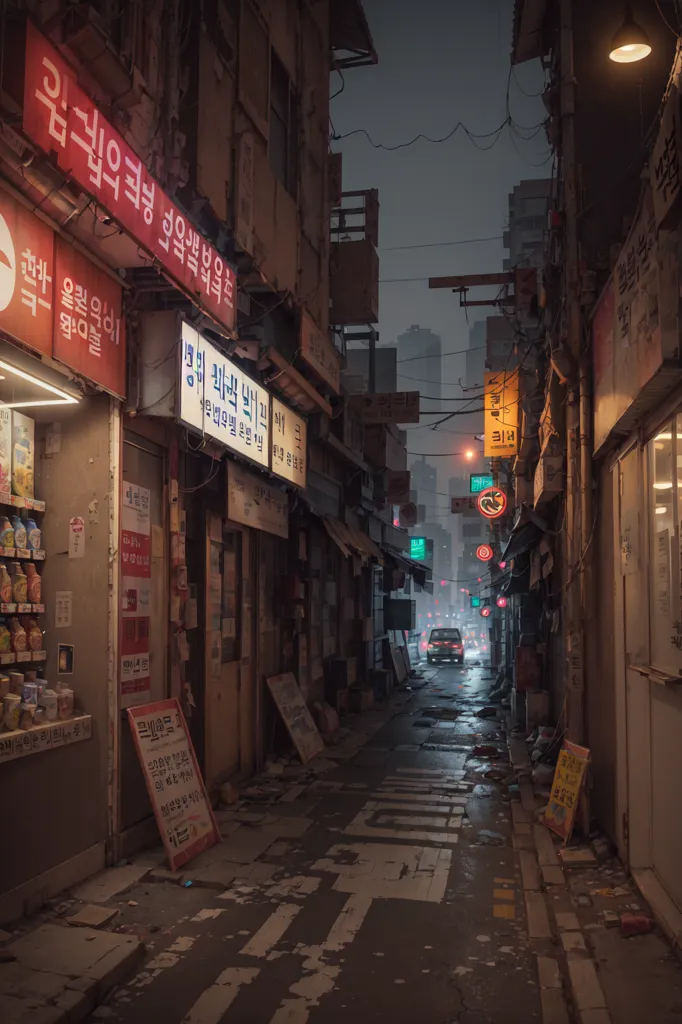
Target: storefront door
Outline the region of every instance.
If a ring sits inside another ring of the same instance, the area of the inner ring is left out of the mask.
[[[168,576],[164,538],[163,493],[164,467],[164,454],[162,449],[142,437],[125,431],[122,453],[122,479],[124,484],[131,484],[149,491],[149,520],[151,561],[150,572],[149,649],[149,685],[136,696],[122,701],[120,751],[120,828],[122,832],[145,820],[152,821],[152,810],[123,706],[131,702],[144,704],[163,699],[168,696]]]
[[[682,744],[682,687],[674,681],[682,679],[682,602],[681,597],[680,520],[682,516],[682,417],[678,416],[656,434],[648,444],[649,566],[651,664],[655,671],[649,678],[651,737],[651,826],[652,868],[677,907],[682,909],[682,791],[679,778],[679,757]]]

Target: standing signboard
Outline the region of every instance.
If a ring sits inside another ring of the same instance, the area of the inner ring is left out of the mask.
[[[517,455],[518,448],[519,370],[486,373],[484,377],[485,386],[484,407],[484,457],[508,458]]]
[[[176,871],[208,848],[221,841],[184,718],[177,698],[172,698],[127,710],[132,734],[157,824],[167,854],[169,868]]]
[[[553,780],[551,793],[544,815],[544,823],[566,842],[570,839],[579,798],[590,754],[589,749],[565,740],[559,755]]]
[[[324,743],[307,706],[293,673],[291,672],[267,678],[266,682],[272,697],[282,717],[303,764],[305,764],[324,750]]]
[[[187,218],[165,193],[132,148],[104,117],[97,106],[78,85],[77,75],[48,39],[28,21],[26,31],[26,53],[24,87],[23,129],[27,136],[48,155],[54,155],[58,167],[98,202],[160,265],[189,298],[229,332],[235,327],[236,273],[215,247],[199,234]]]
[[[121,532],[121,574],[120,677],[121,706],[125,708],[149,699],[151,687],[150,658],[151,581],[150,490],[123,480],[122,487]]]

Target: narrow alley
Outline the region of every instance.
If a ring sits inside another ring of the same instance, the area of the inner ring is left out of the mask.
[[[567,1024],[633,1024],[642,1020],[635,996],[641,986],[657,980],[648,998],[655,1024],[674,1024],[682,1010],[682,969],[660,936],[652,933],[629,942],[605,927],[599,896],[586,899],[585,872],[565,876],[542,827],[537,864],[530,786],[509,764],[502,709],[481,718],[493,677],[486,666],[433,668],[360,723],[363,728],[304,768],[294,766],[263,778],[261,797],[275,780],[268,801],[247,800],[216,813],[223,841],[182,871],[168,872],[161,847],[86,882],[43,915],[49,941],[41,952],[58,976],[61,950],[52,930],[66,925],[65,939],[82,932],[67,925],[89,910],[111,915],[110,933],[139,939],[137,960],[127,956],[124,978],[87,1019],[93,1024],[105,1019],[126,1024],[162,1020],[168,1024],[303,1024],[308,1021],[341,1024],[358,1015],[365,1021],[423,1022],[427,1024]],[[7,948],[17,953],[25,975],[40,969],[41,949],[30,931]],[[72,1020],[80,1019],[93,997],[82,990]],[[523,763],[523,742],[511,738],[511,759]]]

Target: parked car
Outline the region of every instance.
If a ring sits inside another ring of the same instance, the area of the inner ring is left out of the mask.
[[[463,665],[464,657],[464,647],[459,629],[443,629],[433,629],[430,634],[427,650],[427,661],[430,665],[437,661],[450,660]]]

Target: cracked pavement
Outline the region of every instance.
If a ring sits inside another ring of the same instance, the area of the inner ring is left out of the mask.
[[[482,666],[442,666],[359,751],[288,801],[221,813],[222,844],[212,856],[228,861],[236,876],[228,888],[145,880],[109,901],[119,910],[113,929],[139,935],[147,944],[146,960],[134,978],[113,991],[89,1019],[138,1024],[161,1018],[168,1024],[303,1024],[318,1021],[335,1024],[358,1017],[367,1022],[438,1024],[510,1024],[542,1020],[535,961],[526,935],[522,886],[512,836],[510,807],[504,789],[484,776],[492,764],[507,765],[506,751],[498,721],[476,718],[492,679]],[[483,743],[500,746],[497,761],[472,755],[474,746]],[[184,878],[192,880],[192,864]]]

